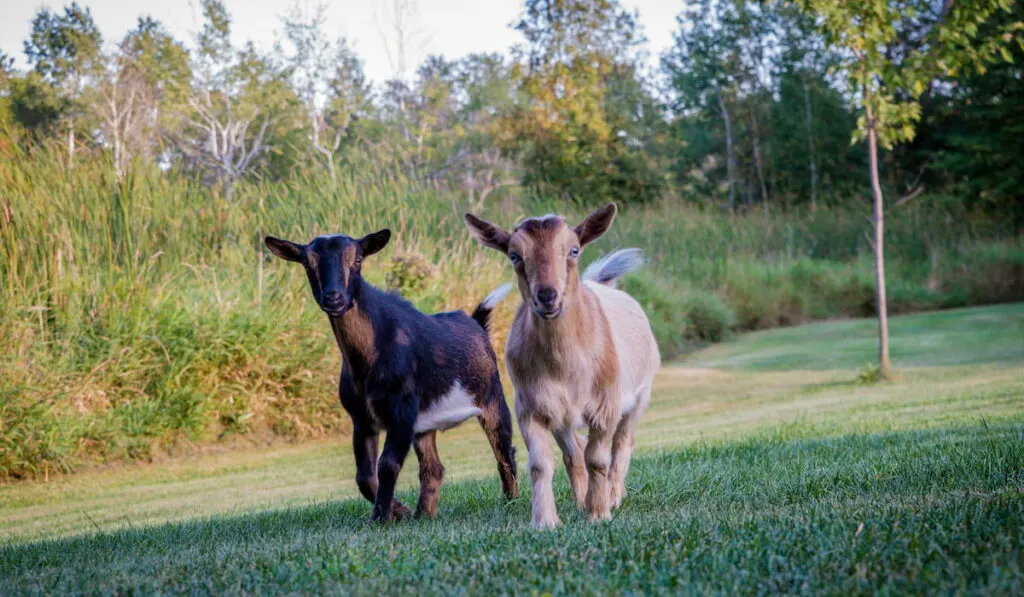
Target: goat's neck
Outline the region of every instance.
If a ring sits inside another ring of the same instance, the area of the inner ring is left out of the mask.
[[[340,317],[331,317],[330,320],[336,341],[346,361],[355,368],[361,368],[372,364],[376,359],[376,348],[372,321],[369,314],[362,307],[357,300],[348,311]]]

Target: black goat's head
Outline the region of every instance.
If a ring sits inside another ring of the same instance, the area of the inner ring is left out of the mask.
[[[305,245],[269,236],[265,237],[265,244],[273,254],[285,260],[302,264],[306,271],[314,298],[323,311],[334,318],[345,314],[359,295],[362,281],[361,268],[363,259],[380,251],[387,245],[391,235],[390,230],[384,229],[356,239],[341,234],[317,237]]]

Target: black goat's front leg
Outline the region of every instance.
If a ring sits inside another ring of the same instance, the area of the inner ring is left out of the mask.
[[[356,483],[363,497],[372,503],[375,502],[378,482],[376,472],[378,448],[378,432],[374,430],[368,430],[357,424],[353,430],[353,451],[356,467]]]
[[[378,484],[377,472],[378,438],[379,434],[376,430],[368,431],[358,426],[353,429],[353,451],[356,463],[356,482],[362,496],[372,503],[376,503]],[[398,520],[411,516],[411,510],[402,504],[398,500],[392,499],[391,506],[391,515]]]
[[[414,425],[418,410],[418,399],[414,396],[407,395],[391,401],[391,416],[387,426],[387,433],[383,450],[378,461],[377,470],[378,485],[372,517],[373,521],[387,522],[393,518],[402,518],[409,510],[402,508],[406,511],[398,517],[392,506],[398,476],[414,440]]]

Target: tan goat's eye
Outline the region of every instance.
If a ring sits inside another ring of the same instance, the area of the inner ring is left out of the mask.
[[[580,247],[577,246],[572,248],[569,253],[569,257],[575,258],[579,256],[580,254]]]

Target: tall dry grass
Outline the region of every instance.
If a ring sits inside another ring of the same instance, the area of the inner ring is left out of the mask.
[[[470,207],[463,195],[389,171],[343,173],[335,184],[317,175],[239,185],[229,200],[179,174],[142,169],[120,182],[106,163],[82,160],[69,172],[55,156],[17,154],[0,166],[0,477],[27,477],[71,470],[82,463],[144,459],[200,443],[318,436],[344,430],[347,422],[336,403],[338,360],[325,320],[312,304],[301,269],[272,259],[261,245],[265,233],[303,241],[328,231],[359,235],[387,226],[395,232],[390,248],[367,263],[364,274],[375,284],[397,286],[422,309],[470,308],[487,292],[513,275],[500,256],[480,249],[463,230],[461,216]],[[667,201],[656,206],[627,208],[606,240],[586,254],[588,259],[617,246],[639,246],[650,255],[652,267],[626,284],[647,307],[666,356],[737,330],[792,324],[811,319],[870,314],[872,287],[863,205],[798,213],[726,215]],[[1005,223],[957,212],[956,202],[921,201],[890,215],[888,245],[892,303],[897,311],[1022,299],[1024,252],[1020,234]],[[507,225],[525,215],[557,210],[581,218],[584,209],[540,198],[508,195],[493,199],[484,214]],[[496,343],[501,346],[514,299],[499,312]]]

